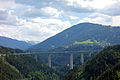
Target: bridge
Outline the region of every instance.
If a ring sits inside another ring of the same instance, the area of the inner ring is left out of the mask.
[[[54,52],[46,51],[45,52],[37,51],[29,51],[31,52],[20,53],[6,54],[0,54],[0,56],[13,55],[34,55],[34,59],[37,61],[39,60],[37,58],[39,57],[36,55],[44,54],[42,53],[47,54],[48,54],[48,66],[51,67],[52,67],[51,62],[52,64],[51,58],[51,54],[68,54],[70,56],[69,60],[70,64],[69,62],[70,66],[70,69],[73,69],[73,53],[81,53],[81,59],[80,59],[82,66],[84,63],[84,56],[85,54],[83,53],[89,52],[89,55],[87,54],[90,58],[91,57],[91,51],[64,51],[60,52],[61,51],[57,52],[58,51]],[[93,52],[99,53],[97,52],[101,51],[99,50],[94,51],[96,50],[92,51]]]

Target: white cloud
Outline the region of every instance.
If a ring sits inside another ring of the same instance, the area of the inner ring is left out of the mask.
[[[18,23],[19,21],[17,16],[13,14],[12,15],[13,11],[12,10],[6,11],[8,10],[0,10],[0,24],[11,25],[18,25]]]
[[[47,18],[47,17],[51,18],[49,17],[59,17],[61,13],[61,11],[57,11],[59,10],[54,7],[50,6],[48,6],[49,3],[45,1],[36,1],[30,0],[32,1],[28,0],[30,1],[20,0],[22,1],[15,0],[17,1],[13,0],[0,0],[0,11],[1,9],[8,10],[15,10],[15,14],[21,17],[41,17],[39,16]],[[50,2],[52,1],[46,0]]]
[[[114,4],[110,5],[106,7],[102,10],[98,11],[101,13],[106,14],[112,16],[116,16],[120,15],[120,1],[119,1]]]
[[[38,17],[51,18],[58,18],[62,13],[62,11],[58,11],[58,9],[51,7],[45,7],[39,8],[39,9],[32,6],[29,6],[19,5],[20,8],[15,11],[17,11],[16,15],[18,12],[18,15],[24,17],[29,18],[33,17],[32,18]],[[22,8],[21,9],[21,7],[22,7]]]
[[[119,8],[120,0],[41,0],[37,1],[33,0],[15,0],[15,2],[12,1],[14,0],[7,0],[9,1],[7,3],[13,4],[16,5],[13,3],[20,4],[27,6],[31,6],[33,7],[31,13],[31,14],[35,15],[33,14],[34,12],[36,16],[37,15],[40,13],[41,15],[40,10],[42,9],[48,17],[48,13],[51,12],[50,14],[52,14],[52,13],[55,14],[57,13],[56,17],[57,16],[59,15],[58,9],[57,11],[58,8],[65,12],[69,11],[81,13],[87,12],[89,13],[98,12],[102,13],[101,12],[105,14],[115,15],[117,13],[115,12],[119,13],[120,11],[119,11],[120,9]],[[44,10],[44,9],[48,10],[48,12]],[[53,10],[53,13],[52,11],[49,10]],[[37,14],[35,13],[40,12]],[[118,14],[116,15],[120,15],[120,14]],[[11,1],[12,3],[9,2]],[[30,10],[29,13],[30,15]],[[8,1],[6,0],[4,0],[6,1]],[[1,3],[3,3],[2,1]],[[116,9],[117,11],[115,11]]]
[[[14,27],[10,25],[9,26],[9,27],[6,25],[1,24],[0,27],[0,36],[4,36],[12,38],[14,38],[20,36],[16,34],[20,34],[18,33],[19,31],[18,27]]]
[[[39,18],[35,18],[30,20],[35,24],[38,24],[38,28],[40,28],[39,31],[43,33],[46,33],[52,36],[56,34],[57,33],[58,33],[67,28],[71,26],[70,22],[68,21],[62,21],[58,19],[45,19]]]
[[[67,5],[70,6],[76,7],[85,8],[98,9],[103,9],[103,8],[116,2],[118,0],[65,0],[67,1]]]
[[[20,20],[21,26],[13,27],[15,26],[9,27],[8,27],[5,25],[0,26],[0,34],[1,36],[5,36],[13,38],[20,40],[31,41],[42,41],[48,38],[49,37],[54,35],[58,33],[71,26],[72,25],[68,22],[70,21],[63,21],[56,19],[50,19],[34,18],[29,19],[32,21],[21,20],[21,22]],[[7,29],[4,29],[5,28]]]
[[[29,6],[27,5],[31,6],[35,6],[34,7],[39,9],[46,6],[48,6],[52,3],[51,2],[57,1],[55,0],[14,0],[15,2],[16,3],[25,5]]]
[[[103,14],[98,13],[94,13],[92,14],[88,17],[84,18],[77,23],[80,23],[87,22],[101,24],[106,25],[119,26],[120,26],[120,16],[110,16]]]
[[[49,37],[54,35],[59,32],[71,26],[70,21],[69,23],[69,19],[73,25],[74,24],[80,19],[82,19],[78,22],[87,22],[103,24],[108,25],[113,25],[117,26],[120,25],[120,4],[120,0],[0,0],[0,35],[6,36],[17,39],[22,40],[38,41],[42,41]],[[83,14],[85,13],[89,13],[90,16],[86,15]],[[83,13],[82,16],[78,13]]]
[[[57,9],[50,7],[45,7],[40,9],[42,14],[45,16],[51,17],[49,16],[55,17],[59,17],[61,13],[61,11],[60,13]]]
[[[110,25],[120,26],[120,16],[113,16],[112,19],[112,24]]]
[[[72,19],[79,19],[79,17],[71,16],[69,16],[71,20]]]
[[[119,11],[120,12],[119,6],[120,8],[120,0],[56,0],[58,1],[54,2],[55,5],[55,3],[59,6],[66,12],[68,11],[80,13],[95,13],[96,12],[105,14],[115,16],[120,15]]]
[[[0,9],[10,9],[14,7],[15,7],[15,3],[14,0],[0,0]]]

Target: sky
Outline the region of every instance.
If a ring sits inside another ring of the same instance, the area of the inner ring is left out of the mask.
[[[100,24],[107,25],[116,26],[120,26],[120,0],[0,0],[0,36],[10,37],[11,38],[24,41],[29,41],[40,42],[72,26],[80,23],[87,22]]]

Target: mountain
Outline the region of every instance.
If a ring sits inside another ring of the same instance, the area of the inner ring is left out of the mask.
[[[30,47],[31,45],[32,44],[22,41],[20,41],[13,39],[1,36],[0,37],[0,46],[3,46],[11,48],[18,49],[16,48],[24,50]]]
[[[98,24],[88,23],[81,23],[76,25],[75,25],[59,33],[54,36],[47,39],[46,40],[31,47],[31,49],[36,49],[47,50],[49,49],[58,47],[63,46],[67,46],[73,44],[84,44],[88,43],[91,44],[95,43],[103,46],[110,45],[120,44],[120,27],[112,26],[106,26]]]
[[[28,43],[32,45],[34,45],[40,42],[37,41],[25,41]]]
[[[114,46],[110,46],[101,51],[101,52],[92,58],[87,61],[82,67],[77,67],[76,69],[76,67],[72,70],[68,72],[65,76],[63,80],[120,80],[120,62],[119,64],[120,58],[120,45],[116,45]]]

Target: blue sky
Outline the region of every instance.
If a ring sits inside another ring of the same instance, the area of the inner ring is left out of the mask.
[[[4,36],[9,37],[15,39],[26,41],[31,41],[40,42],[62,31],[74,25],[79,23],[88,22],[106,25],[116,26],[120,26],[120,0],[0,0],[0,36]]]

